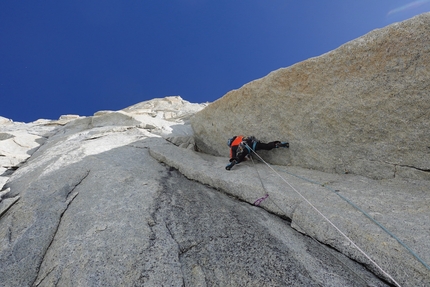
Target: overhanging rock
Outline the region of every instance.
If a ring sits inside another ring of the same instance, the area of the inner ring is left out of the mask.
[[[201,111],[191,120],[196,136],[196,142],[200,150],[215,155],[227,154],[226,140],[234,135],[253,135],[263,141],[286,140],[290,142],[290,152],[282,157],[268,153],[266,157],[273,164],[298,166],[343,174],[352,173],[378,179],[400,177],[430,180],[430,122],[429,117],[430,101],[430,12],[371,32],[328,53],[273,72],[263,78],[250,82],[239,89],[230,92]]]

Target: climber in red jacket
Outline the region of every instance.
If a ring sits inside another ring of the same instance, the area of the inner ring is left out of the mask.
[[[270,150],[274,148],[284,147],[289,148],[289,142],[273,141],[268,143],[264,143],[256,139],[254,136],[247,137],[241,136],[235,136],[229,139],[227,144],[230,148],[230,164],[226,165],[226,170],[230,170],[234,165],[239,163],[243,161],[247,155],[252,153],[252,151],[263,150]]]

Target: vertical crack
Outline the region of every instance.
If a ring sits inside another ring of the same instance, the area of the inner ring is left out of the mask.
[[[176,240],[170,228],[169,228],[167,223],[165,221],[165,226],[168,232],[171,237],[176,243],[178,245],[178,249],[181,250],[179,242]]]
[[[79,193],[80,192],[74,192],[76,193],[72,194],[76,189],[88,176],[90,172],[90,170],[88,170],[81,179],[81,180],[74,185],[69,191],[66,195],[66,201],[68,201],[64,209],[60,215],[57,226],[56,225],[55,230],[53,233],[52,238],[41,259],[40,263],[37,268],[38,269],[38,273],[35,279],[31,285],[32,286],[37,286],[56,268],[54,268],[40,280],[36,282],[39,277],[39,273],[42,265],[49,250],[52,244],[53,243],[57,233],[62,222],[63,216]]]
[[[56,267],[55,265],[52,269],[47,272],[43,278],[39,280],[40,281],[35,284],[34,283],[31,285],[36,287],[40,285],[55,269]]]
[[[8,243],[10,244],[12,241],[12,230],[10,226],[8,226]]]
[[[174,240],[178,247],[178,258],[180,259],[181,256],[189,251],[195,247],[196,247],[203,243],[205,241],[203,240],[199,240],[201,241],[191,243],[187,246],[182,246],[184,245],[178,242],[170,228],[169,228],[167,223],[165,223],[165,226],[169,234],[173,240]]]

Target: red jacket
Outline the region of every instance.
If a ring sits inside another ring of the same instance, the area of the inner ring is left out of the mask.
[[[237,147],[242,141],[243,140],[243,136],[236,136],[236,137],[233,141],[230,146],[230,158],[232,158],[236,157],[236,153]]]

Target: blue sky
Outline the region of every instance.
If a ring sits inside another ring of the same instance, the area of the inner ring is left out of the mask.
[[[193,103],[211,102],[255,79],[261,78],[273,71],[328,52],[347,42],[378,28],[430,11],[430,1],[373,0],[160,0],[40,0],[0,1],[0,115],[17,121],[29,122],[41,118],[56,119],[65,114],[88,116],[99,110],[118,110],[145,100],[173,95],[178,95]]]

